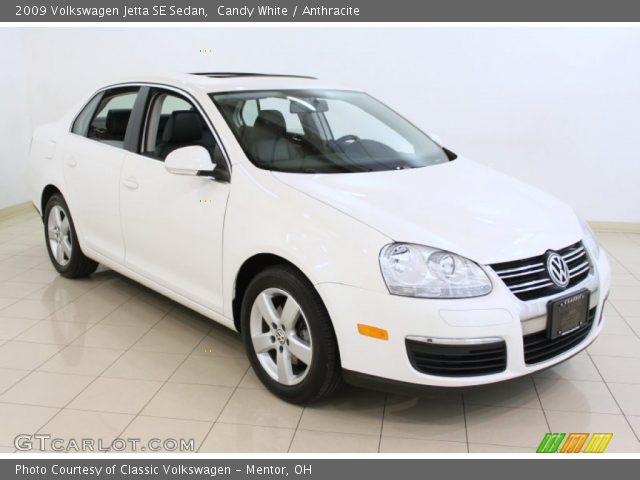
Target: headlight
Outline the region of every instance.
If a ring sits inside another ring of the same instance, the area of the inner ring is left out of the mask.
[[[380,253],[380,264],[384,279],[390,293],[397,295],[428,298],[460,298],[481,296],[489,293],[492,288],[490,280],[481,268],[475,263],[470,260],[453,253],[424,246],[409,244],[396,243],[385,246]]]
[[[600,248],[593,232],[586,221],[579,219],[584,233],[583,239],[583,243],[587,249],[592,255],[596,260],[599,259],[600,253]]]

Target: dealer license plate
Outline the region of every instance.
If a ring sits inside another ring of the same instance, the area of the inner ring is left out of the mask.
[[[580,328],[587,322],[589,305],[589,290],[584,290],[577,293],[549,302],[548,307],[549,316],[548,333],[549,338],[554,339],[567,334]]]

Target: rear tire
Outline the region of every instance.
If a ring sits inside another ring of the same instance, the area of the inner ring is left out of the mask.
[[[286,401],[297,404],[308,404],[329,397],[342,385],[341,365],[337,343],[329,314],[313,286],[296,268],[285,266],[275,266],[265,269],[253,278],[246,290],[241,306],[241,331],[248,357],[255,372],[264,385],[277,396]]]
[[[79,245],[74,224],[67,205],[61,194],[53,194],[46,204],[44,215],[44,225],[47,250],[51,261],[55,269],[63,276],[69,278],[77,278],[91,275],[98,268],[98,263],[85,256]]]

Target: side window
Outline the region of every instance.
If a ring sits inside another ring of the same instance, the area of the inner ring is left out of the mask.
[[[100,92],[94,96],[78,115],[75,120],[72,127],[72,132],[79,135],[83,136],[87,136],[91,120],[96,109],[103,96],[104,92]]]
[[[122,148],[124,144],[124,139],[129,121],[137,96],[138,88],[122,88],[108,90],[104,93],[98,104],[87,130],[87,137],[103,143]]]
[[[145,129],[140,152],[142,154],[163,161],[169,153],[181,147],[197,145],[202,146],[208,150],[213,162],[220,167],[227,166],[213,134],[209,129],[203,117],[191,102],[185,98],[173,92],[158,89],[151,92],[146,117]]]

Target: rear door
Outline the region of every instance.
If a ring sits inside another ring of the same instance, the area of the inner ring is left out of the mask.
[[[63,160],[64,177],[70,192],[65,193],[81,239],[83,246],[119,263],[124,262],[124,244],[120,220],[119,204],[120,178],[123,162],[126,152],[125,148],[129,121],[140,90],[138,86],[107,89],[97,94],[89,103],[76,119],[64,145]]]

